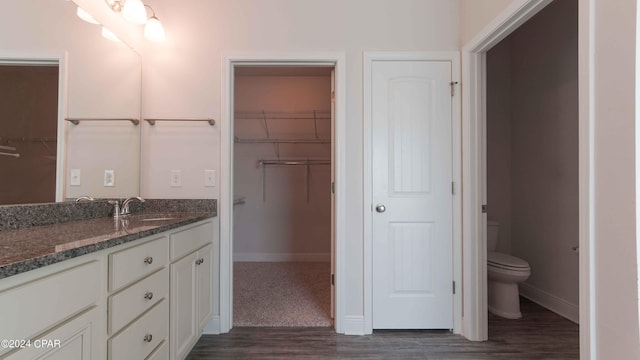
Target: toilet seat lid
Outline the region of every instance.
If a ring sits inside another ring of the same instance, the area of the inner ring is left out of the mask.
[[[494,265],[498,267],[506,267],[520,269],[529,269],[529,265],[528,262],[520,258],[510,255],[502,253],[496,252],[488,252],[487,257],[489,265]]]

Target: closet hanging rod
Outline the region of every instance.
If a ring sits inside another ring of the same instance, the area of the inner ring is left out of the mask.
[[[178,122],[182,121],[203,122],[207,122],[212,126],[216,125],[215,124],[215,120],[211,118],[149,118],[143,120],[146,121],[151,125],[156,125],[154,124],[158,121],[174,121]]]
[[[3,142],[7,144],[10,143],[17,143],[38,142],[38,143],[45,142],[56,142],[57,140],[55,137],[51,138],[47,137],[27,138],[28,137],[16,138],[6,138],[0,137],[0,142]]]
[[[331,160],[258,160],[259,165],[316,165],[331,165]]]
[[[79,125],[80,122],[87,121],[129,121],[134,125],[139,125],[140,120],[139,119],[131,118],[66,118],[65,120],[70,122],[75,125]]]
[[[19,158],[20,156],[20,154],[18,153],[12,153],[0,152],[0,155],[5,156],[7,156]]]
[[[4,146],[0,145],[0,150],[16,151],[17,149],[14,147],[8,146]]]
[[[294,144],[330,144],[332,139],[246,139],[236,138],[235,141],[237,143],[260,144],[264,143],[275,144],[287,143]]]

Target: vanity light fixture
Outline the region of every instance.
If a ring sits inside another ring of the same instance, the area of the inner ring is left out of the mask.
[[[78,5],[77,10],[77,12],[76,13],[78,17],[87,22],[93,24],[99,24],[99,22],[93,18],[90,14],[80,7]]]
[[[147,21],[147,15],[146,11],[145,6],[141,0],[126,0],[122,9],[122,16],[128,21],[135,24],[145,24]]]
[[[116,42],[121,42],[121,40],[111,31],[107,28],[103,26],[102,25],[102,30],[101,32],[103,37],[109,40]]]
[[[165,40],[165,32],[163,27],[161,23],[155,15],[154,10],[150,6],[145,4],[144,6],[149,8],[151,10],[152,14],[147,21],[145,25],[144,31],[144,35],[148,40],[156,42],[161,42]]]
[[[128,22],[136,24],[145,25],[144,31],[144,35],[146,39],[156,42],[164,41],[165,37],[165,32],[162,25],[156,16],[154,11],[150,6],[143,3],[142,0],[105,0],[108,7],[113,11],[122,15]],[[150,9],[152,14],[148,18],[146,8]]]

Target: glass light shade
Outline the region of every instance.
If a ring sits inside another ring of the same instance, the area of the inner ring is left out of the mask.
[[[99,22],[94,19],[90,14],[80,7],[77,7],[77,16],[83,20],[89,23],[94,24],[99,24]]]
[[[115,34],[105,27],[103,25],[102,30],[102,36],[109,40],[117,42],[121,42],[121,41]]]
[[[126,0],[122,12],[123,17],[128,21],[135,24],[145,24],[147,20],[147,15],[145,7],[141,0]]]
[[[153,15],[147,22],[145,26],[144,33],[145,38],[152,41],[157,42],[161,42],[165,40],[165,32],[163,27],[159,20]]]

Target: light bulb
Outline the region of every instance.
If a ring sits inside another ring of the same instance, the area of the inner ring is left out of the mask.
[[[94,24],[99,24],[99,22],[94,19],[90,14],[80,7],[78,7],[77,10],[77,16],[83,20],[89,23]]]
[[[112,32],[107,28],[103,26],[102,29],[102,36],[105,37],[105,38],[115,42],[121,42],[121,40]]]
[[[145,24],[147,20],[147,15],[145,7],[141,0],[126,0],[122,12],[123,17],[128,21],[132,23],[139,24]]]
[[[165,40],[165,32],[163,27],[159,20],[154,16],[150,17],[145,26],[144,33],[145,38],[152,41],[157,42],[161,42]]]

